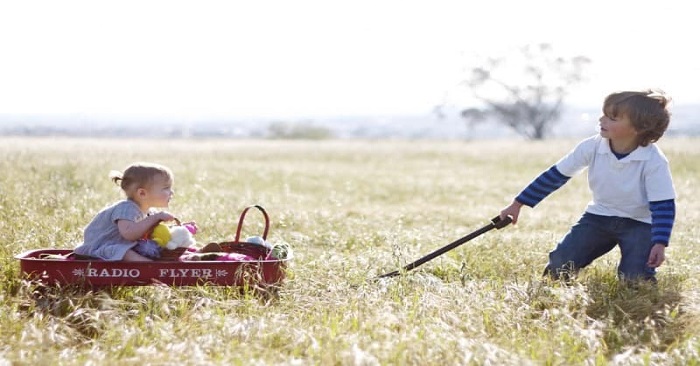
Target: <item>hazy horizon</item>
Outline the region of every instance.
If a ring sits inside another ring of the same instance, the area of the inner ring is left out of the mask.
[[[572,89],[568,101],[575,105],[597,105],[610,92],[621,89],[662,88],[680,105],[700,103],[693,76],[699,74],[700,57],[682,35],[697,33],[691,4],[675,0],[660,3],[648,0],[611,2],[594,0],[572,10],[569,3],[546,0],[474,2],[454,1],[406,2],[390,0],[381,2],[360,0],[348,3],[309,0],[257,2],[208,1],[204,3],[157,0],[145,2],[127,0],[115,3],[72,0],[57,2],[39,0],[35,2],[3,2],[0,6],[0,45],[5,56],[0,60],[0,115],[53,114],[95,116],[176,116],[183,119],[197,119],[203,116],[231,116],[271,118],[353,115],[388,115],[429,113],[435,104],[466,106],[471,101],[458,86],[476,56],[492,56],[527,44],[550,43],[561,56],[583,55],[592,59],[586,82]],[[621,43],[620,31],[627,35]]]

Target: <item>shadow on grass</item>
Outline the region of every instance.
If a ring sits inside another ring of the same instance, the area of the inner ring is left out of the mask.
[[[620,281],[614,276],[604,277],[593,276],[582,279],[591,300],[585,311],[588,317],[602,322],[607,325],[602,333],[609,357],[630,348],[645,347],[656,352],[664,352],[689,336],[688,328],[691,323],[687,321],[691,314],[686,314],[682,303],[681,286],[684,279],[678,276],[668,277],[656,284],[645,282],[632,283]]]
[[[569,283],[547,279],[535,280],[526,284],[519,299],[531,309],[533,319],[541,319],[543,315],[551,309],[564,308],[574,316],[581,315],[600,324],[605,356],[611,357],[631,349],[643,349],[655,352],[667,352],[694,335],[700,327],[700,322],[696,314],[688,309],[688,299],[684,299],[682,288],[687,279],[677,275],[667,275],[656,284],[645,282],[627,282],[619,280],[614,272],[587,271],[587,273],[574,279]],[[477,279],[494,280],[487,277],[482,273],[473,273],[451,269],[438,268],[431,270],[431,274],[444,281],[452,281],[461,280],[462,284]],[[582,293],[572,298],[562,298],[561,291],[568,292],[567,288],[571,288],[570,294]]]
[[[158,319],[179,319],[188,317],[192,313],[209,307],[224,308],[234,310],[250,307],[251,303],[265,305],[279,301],[279,288],[271,287],[197,286],[172,287],[163,285],[141,286],[90,287],[78,284],[62,285],[45,285],[39,281],[21,281],[15,294],[16,306],[27,318],[42,322],[52,318],[59,320],[59,323],[71,329],[73,334],[85,340],[99,338],[110,326],[109,318],[120,318],[139,324],[144,323],[144,319],[151,317]]]

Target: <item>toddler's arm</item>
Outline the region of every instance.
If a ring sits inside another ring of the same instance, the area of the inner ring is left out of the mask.
[[[119,220],[117,223],[120,234],[126,239],[130,241],[135,241],[143,237],[146,232],[159,222],[164,221],[171,221],[176,218],[168,212],[163,211],[156,214],[148,216],[144,219],[137,222],[126,220]]]

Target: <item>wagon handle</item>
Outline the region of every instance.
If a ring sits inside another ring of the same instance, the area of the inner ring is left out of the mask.
[[[267,213],[263,207],[259,205],[252,205],[245,208],[241,213],[235,238],[235,242],[239,242],[244,220],[247,213],[251,208],[256,208],[261,211],[264,217],[265,224],[264,231],[262,237],[265,241],[269,230],[270,222],[269,217]]]
[[[411,263],[403,267],[403,271],[409,271],[453,249],[487,232],[493,229],[501,229],[512,223],[512,216],[507,216],[503,219],[496,215],[489,224],[455,241]],[[384,274],[377,278],[393,277],[398,275],[402,272],[396,269],[395,271]]]

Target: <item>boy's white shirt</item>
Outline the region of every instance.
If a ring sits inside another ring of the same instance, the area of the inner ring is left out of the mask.
[[[588,168],[588,176],[589,186],[593,195],[593,200],[587,206],[586,211],[597,215],[625,217],[651,224],[651,213],[649,207],[649,202],[673,199],[676,197],[668,161],[662,151],[653,143],[644,147],[640,146],[623,159],[618,160],[611,150],[608,139],[599,135],[595,135],[580,142],[572,151],[557,162],[556,167],[563,175],[571,177]]]

